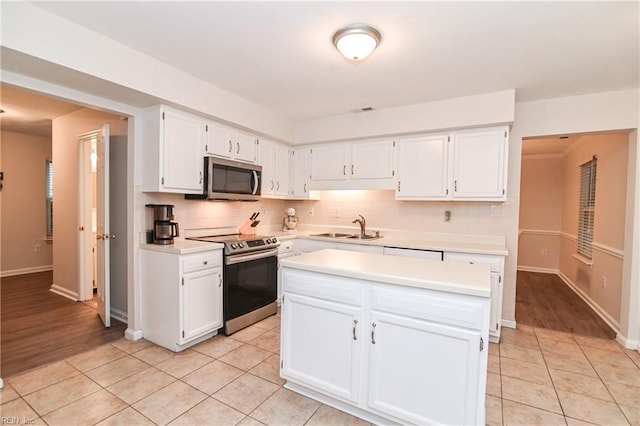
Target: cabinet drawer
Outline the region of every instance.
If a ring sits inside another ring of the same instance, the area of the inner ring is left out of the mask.
[[[363,299],[363,284],[354,279],[332,276],[311,272],[285,268],[283,270],[283,291],[286,293],[293,293],[352,305],[361,306]]]
[[[452,252],[446,252],[444,259],[446,261],[458,262],[474,264],[489,264],[492,272],[502,273],[503,267],[504,258],[500,256],[477,254],[472,254]]]
[[[188,273],[209,268],[218,267],[222,265],[222,256],[220,250],[213,251],[183,256],[183,272]]]
[[[391,313],[438,323],[463,327],[468,329],[481,330],[485,313],[489,308],[489,299],[484,299],[462,295],[449,295],[445,293],[405,288],[398,290],[391,287],[375,286],[372,291],[372,310]]]

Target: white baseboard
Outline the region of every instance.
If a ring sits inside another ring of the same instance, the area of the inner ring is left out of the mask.
[[[540,273],[553,274],[557,274],[560,272],[556,269],[550,268],[544,268],[528,266],[524,266],[518,265],[517,268],[518,271],[529,272]]]
[[[52,265],[46,265],[42,266],[34,267],[18,269],[3,271],[0,272],[0,278],[27,274],[50,271],[54,269]]]
[[[516,321],[514,320],[508,320],[502,319],[501,322],[501,326],[504,327],[514,329],[516,329]]]
[[[126,324],[128,324],[128,315],[127,313],[115,308],[111,307],[110,312],[110,316]]]
[[[603,309],[585,293],[579,288],[565,275],[561,272],[558,272],[558,275],[568,286],[571,289],[592,308],[595,313],[617,333],[619,333],[620,329],[620,324],[614,319]]]
[[[50,287],[50,291],[65,297],[74,301],[79,301],[77,292],[74,292],[68,289],[58,286],[54,284]]]
[[[125,339],[133,341],[141,340],[143,337],[143,331],[141,330],[133,330],[129,328],[128,327],[125,331]]]

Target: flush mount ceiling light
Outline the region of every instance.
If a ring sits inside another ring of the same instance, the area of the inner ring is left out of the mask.
[[[333,36],[333,42],[336,47],[345,58],[352,61],[360,61],[369,56],[381,41],[381,35],[379,31],[369,25],[359,24],[352,24],[339,29]]]

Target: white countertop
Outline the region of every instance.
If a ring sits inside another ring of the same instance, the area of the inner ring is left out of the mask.
[[[224,245],[220,243],[205,242],[182,239],[174,239],[174,244],[165,245],[149,244],[141,244],[139,248],[167,253],[178,254],[186,254],[197,253],[212,250],[223,249]]]
[[[386,283],[484,297],[490,297],[490,266],[483,264],[467,264],[443,262],[432,260],[400,257],[338,250],[328,249],[287,258],[280,261],[283,267]]]
[[[284,232],[270,232],[269,234],[277,237],[282,240],[301,238],[339,243],[406,248],[414,249],[444,251],[445,252],[453,252],[507,256],[508,252],[503,239],[478,236],[469,236],[450,234],[442,234],[426,235],[417,237],[386,235],[379,239],[369,240],[363,240],[344,238],[318,237],[312,235],[326,231],[310,230],[292,233]]]

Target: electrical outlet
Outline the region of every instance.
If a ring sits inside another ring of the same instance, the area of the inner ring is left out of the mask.
[[[332,208],[331,210],[330,208],[330,217],[333,218],[339,218],[340,216],[340,209],[336,208]]]
[[[548,255],[548,250],[546,248],[542,248],[544,249],[541,249],[541,255],[544,256]]]
[[[607,287],[607,280],[606,276],[602,276],[601,281],[602,288],[606,289]]]
[[[35,244],[34,246],[34,250],[35,252],[39,252],[41,251],[41,247],[40,244]]]
[[[307,214],[310,217],[314,217],[314,208],[312,207],[308,209]]]

